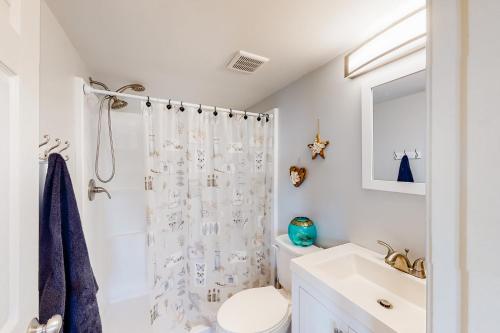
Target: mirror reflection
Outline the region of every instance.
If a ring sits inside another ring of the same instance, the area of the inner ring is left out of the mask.
[[[373,179],[380,180],[424,183],[426,178],[426,97],[425,87],[426,83],[426,75],[424,70],[372,88],[373,102]]]

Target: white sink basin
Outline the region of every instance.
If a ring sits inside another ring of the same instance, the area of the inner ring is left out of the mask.
[[[384,256],[351,243],[349,243],[297,258],[292,261],[291,268],[294,273],[307,280],[320,289],[323,294],[329,294],[334,301],[345,310],[352,313],[361,311],[369,315],[370,322],[377,321],[377,325],[389,332],[422,333],[426,331],[426,285],[425,280],[416,278],[391,267],[384,262]],[[378,303],[379,299],[387,300],[393,305],[392,309],[385,308]]]

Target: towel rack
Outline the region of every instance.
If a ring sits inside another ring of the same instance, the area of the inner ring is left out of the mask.
[[[70,143],[67,139],[63,142],[60,138],[55,138],[53,144],[50,144],[51,140],[51,135],[45,134],[39,144],[39,148],[42,152],[39,152],[39,162],[43,162],[47,161],[50,154],[53,153],[57,153],[61,154],[61,153],[66,150],[70,147]],[[69,157],[70,156],[66,155],[63,157],[65,161],[69,161]]]

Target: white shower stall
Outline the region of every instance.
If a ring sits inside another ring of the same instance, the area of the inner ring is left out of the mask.
[[[146,264],[146,231],[144,177],[144,146],[143,123],[138,102],[131,102],[125,110],[112,113],[114,145],[117,166],[115,178],[109,184],[99,184],[110,192],[112,199],[108,199],[104,193],[96,195],[93,201],[88,200],[88,181],[95,177],[94,170],[99,102],[98,96],[91,94],[84,94],[82,90],[84,80],[76,77],[74,89],[78,122],[75,146],[76,157],[74,162],[76,173],[73,177],[79,200],[80,213],[92,264],[99,287],[98,297],[104,332],[148,332],[150,326],[148,320],[149,312]],[[101,145],[100,170],[103,175],[108,175],[111,169],[111,163],[107,127],[103,126]]]
[[[72,176],[92,266],[99,286],[98,299],[104,332],[151,332],[150,303],[151,287],[148,282],[147,228],[145,178],[146,149],[144,120],[139,101],[130,99],[127,107],[111,113],[113,137],[116,165],[116,175],[110,183],[97,183],[111,194],[111,200],[103,193],[97,194],[92,202],[88,197],[88,180],[95,178],[95,164],[100,96],[83,91],[85,80],[81,78],[75,78],[74,83],[76,127],[73,148],[76,156],[72,162],[74,172]],[[107,109],[103,109],[99,173],[105,178],[111,173],[112,167],[106,120]],[[274,207],[271,216],[273,235],[276,229],[277,218]],[[277,138],[277,128],[274,124],[273,136]],[[276,109],[271,111],[276,120],[278,113]],[[273,173],[276,174],[278,167],[275,163]],[[277,145],[275,145],[273,154],[277,154]],[[274,255],[269,259],[274,262]],[[274,202],[277,193],[274,191]]]

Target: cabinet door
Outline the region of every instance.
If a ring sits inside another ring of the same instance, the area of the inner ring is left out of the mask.
[[[322,304],[315,298],[302,288],[300,288],[299,305],[299,333],[348,333],[348,326],[335,316]]]

